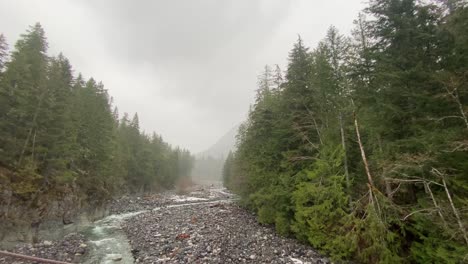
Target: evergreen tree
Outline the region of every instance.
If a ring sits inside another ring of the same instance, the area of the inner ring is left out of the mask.
[[[7,178],[2,177],[2,184],[5,183],[15,196],[34,202],[44,196],[54,199],[61,199],[66,196],[90,203],[103,201],[114,195],[118,195],[124,192],[151,191],[166,188],[172,188],[178,179],[189,175],[194,160],[188,151],[172,147],[155,134],[151,137],[140,131],[140,122],[137,114],[130,120],[126,112],[120,121],[117,107],[112,106],[112,100],[102,84],[91,78],[87,81],[80,74],[75,78],[69,61],[61,53],[56,57],[47,57],[47,43],[44,31],[39,23],[29,29],[17,42],[11,56],[7,53],[5,38],[0,34],[0,147],[0,167],[7,170]]]
[[[5,36],[2,34],[0,34],[0,77],[3,70],[3,69],[8,58],[8,47]]]
[[[224,177],[225,185],[242,197],[242,204],[255,211],[261,223],[273,223],[280,233],[295,235],[299,239],[309,243],[336,260],[355,260],[362,263],[460,263],[466,258],[467,232],[466,212],[467,196],[467,110],[466,49],[467,9],[461,2],[449,1],[444,4],[406,0],[373,0],[366,10],[369,20],[360,14],[350,40],[331,27],[323,41],[310,52],[299,38],[289,55],[289,63],[284,82],[274,85],[270,93],[265,87],[266,74],[261,76],[256,100],[250,110],[248,118],[238,131],[237,151],[225,162]]]
[[[47,151],[43,159],[45,161],[43,165],[43,175],[47,177],[52,176],[61,181],[71,181],[73,177],[69,170],[70,164],[73,159],[73,151],[75,136],[74,123],[73,125],[71,115],[72,85],[73,77],[70,62],[61,54],[56,58],[51,58],[48,70],[48,76],[46,84],[48,89],[48,97],[50,101],[48,112],[48,119],[46,123],[45,135],[41,137],[44,147]]]
[[[46,55],[47,45],[44,31],[39,23],[28,30],[15,45],[15,49],[11,56],[11,61],[6,64],[7,68],[3,75],[0,96],[2,104],[2,121],[0,125],[1,136],[0,143],[0,157],[1,163],[7,166],[25,170],[22,178],[18,179],[17,191],[23,193],[30,193],[38,189],[37,175],[34,173],[39,165],[35,157],[43,155],[45,151],[42,145],[36,145],[36,142],[41,141],[44,134],[44,124],[48,117],[47,109],[50,103],[46,84],[48,59]]]

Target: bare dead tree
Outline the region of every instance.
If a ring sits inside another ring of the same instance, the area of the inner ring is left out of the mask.
[[[350,194],[351,185],[350,180],[348,165],[348,160],[347,155],[346,144],[344,127],[343,122],[343,117],[341,111],[339,114],[341,141],[342,146],[344,153],[343,161],[344,169],[346,180],[348,194]],[[350,210],[352,206],[351,207],[352,201],[351,196],[349,196],[349,202]]]
[[[365,169],[370,187],[373,187],[374,185],[373,177],[372,176],[370,171],[369,166],[364,148],[363,144],[362,143],[359,127],[359,123],[358,122],[356,113],[355,112],[353,113],[354,119],[354,123],[356,134],[358,141],[358,143],[360,150],[363,163],[364,163]]]
[[[463,75],[463,76],[459,78],[453,77],[455,76],[450,77],[448,81],[444,82],[444,87],[447,93],[452,99],[456,104],[459,110],[459,112],[460,116],[454,116],[456,117],[460,117],[464,122],[467,130],[468,128],[468,119],[467,114],[464,109],[463,105],[460,99],[459,90],[460,87],[467,82],[467,80],[468,72],[464,74]]]
[[[461,232],[467,245],[468,245],[468,236],[458,211],[453,202],[452,197],[446,183],[445,178],[446,175],[435,168],[432,168],[431,172],[440,177],[441,177],[442,181],[446,194],[451,206],[453,212],[457,220],[458,225]]]
[[[430,187],[429,183],[425,182],[424,181],[424,185],[426,190],[430,195],[432,201],[434,205],[438,210],[437,209],[438,214],[442,220],[444,224],[445,227],[447,227],[447,224],[443,215],[441,211],[441,209],[436,200],[434,196]]]

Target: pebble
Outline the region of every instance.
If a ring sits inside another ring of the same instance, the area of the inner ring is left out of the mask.
[[[83,235],[76,233],[72,233],[63,237],[63,239],[56,241],[51,241],[45,240],[35,244],[20,244],[10,250],[11,252],[53,260],[64,261],[72,263],[81,263],[82,258],[86,251],[86,247],[81,246],[85,244],[85,240]],[[26,264],[31,262],[26,261],[15,258],[16,259],[0,256],[0,264],[9,264],[13,263],[18,264]],[[73,255],[73,259],[69,257]]]
[[[273,226],[260,225],[256,220],[256,216],[250,212],[238,206],[232,200],[226,201],[229,197],[218,197],[214,196],[217,202],[206,204],[198,204],[176,207],[168,207],[172,203],[166,201],[166,205],[159,210],[147,212],[126,220],[122,226],[129,240],[136,263],[205,263],[294,263],[291,258],[299,260],[305,263],[325,263],[326,258],[320,255],[311,247],[300,243],[294,239],[282,237],[276,234]],[[198,197],[208,198],[208,193],[213,199],[214,190],[198,191]],[[187,196],[194,196],[190,192]]]
[[[167,193],[138,197],[125,196],[110,202],[110,212],[114,214],[145,210],[150,211],[135,216],[126,220],[122,225],[122,229],[127,236],[135,262],[144,264],[155,263],[271,263],[295,263],[293,259],[305,263],[330,263],[327,258],[320,255],[311,247],[300,243],[296,240],[279,236],[272,226],[260,225],[256,220],[256,216],[250,212],[236,205],[231,195],[224,190],[218,189],[201,188],[186,195],[190,197],[205,198],[208,204],[200,204],[200,200],[193,199],[188,201],[174,201],[171,197],[173,193]],[[89,249],[82,234],[72,233],[57,241],[45,241],[35,244],[18,245],[12,251],[17,253],[80,264]],[[21,264],[29,263],[0,256],[0,264],[14,263]],[[117,263],[123,260],[121,256],[117,256],[111,260]],[[195,203],[195,204],[174,207],[170,205]],[[158,207],[160,210],[151,210]]]

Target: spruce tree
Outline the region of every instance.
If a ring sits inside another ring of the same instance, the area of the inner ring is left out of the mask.
[[[46,151],[43,145],[45,122],[49,116],[48,110],[51,102],[46,84],[47,76],[48,57],[46,56],[47,44],[44,31],[39,23],[33,26],[19,39],[11,56],[11,61],[7,63],[7,68],[3,74],[0,94],[3,120],[0,124],[1,137],[0,142],[0,159],[3,164],[12,168],[25,169],[23,179],[19,179],[18,192],[29,193],[36,191],[39,183],[36,176],[37,169],[40,165],[37,158],[42,156]]]
[[[0,77],[2,73],[8,58],[8,44],[7,44],[5,36],[2,34],[0,34]]]

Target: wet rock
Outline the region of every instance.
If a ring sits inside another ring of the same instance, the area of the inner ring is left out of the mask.
[[[24,244],[18,245],[10,251],[12,252],[29,256],[35,256],[41,258],[77,263],[81,263],[83,255],[86,254],[86,247],[80,247],[85,241],[83,234],[72,233],[57,241],[44,241],[34,244]],[[0,256],[0,264],[14,263],[19,264],[31,263],[31,262]]]
[[[129,239],[137,263],[294,263],[292,259],[306,263],[319,263],[325,259],[318,254],[309,246],[301,244],[293,239],[281,237],[276,234],[274,228],[258,224],[254,215],[233,203],[225,200],[229,194],[224,193],[222,197],[215,195],[218,190],[207,189],[198,191],[194,194],[189,192],[188,196],[209,199],[204,203],[196,203],[179,206],[172,205],[181,203],[168,201],[159,209],[141,214],[125,221],[121,226]],[[179,201],[184,199],[180,196]]]

